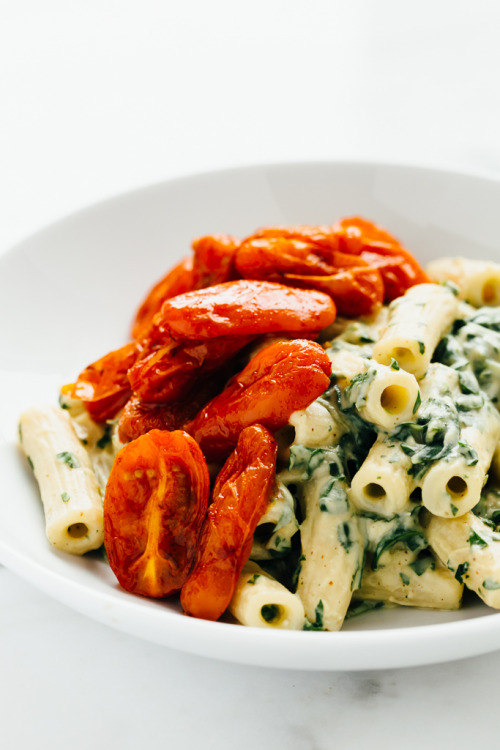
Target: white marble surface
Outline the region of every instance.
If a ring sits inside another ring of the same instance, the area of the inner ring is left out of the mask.
[[[368,158],[500,172],[499,5],[493,0],[422,0],[418,3],[315,0],[255,0],[249,5],[226,0],[172,2],[149,0],[0,0],[0,251],[61,215],[114,193],[181,174],[235,164],[301,159]],[[444,665],[367,673],[300,673],[234,666],[170,651],[115,632],[65,608],[0,567],[0,743],[2,748],[123,748],[148,747],[246,749],[261,745],[298,750],[338,747],[444,747],[452,737],[455,748],[477,746],[497,735],[495,701],[500,667],[500,653]]]

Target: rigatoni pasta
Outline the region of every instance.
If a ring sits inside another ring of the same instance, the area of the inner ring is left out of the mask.
[[[245,565],[240,575],[236,588],[229,606],[229,611],[241,624],[253,627],[298,630],[303,628],[305,621],[304,607],[299,596],[291,592],[254,562],[249,561]]]
[[[62,551],[80,555],[100,547],[103,542],[103,505],[101,493],[87,452],[77,436],[68,414],[60,408],[53,406],[29,408],[20,418],[20,434],[22,446],[38,482],[45,515],[46,533],[50,543]]]
[[[479,307],[485,305],[500,306],[500,264],[494,262],[460,257],[448,257],[446,258],[439,258],[429,263],[426,270],[431,279],[437,282],[451,282],[457,285],[459,297],[474,306]]]
[[[459,310],[458,299],[449,287],[430,284],[422,284],[411,288],[401,297],[390,304],[388,321],[373,349],[373,358],[382,364],[389,365],[393,360],[397,361],[400,367],[413,374],[418,380],[425,374],[432,358],[433,353],[441,337],[458,315]]]

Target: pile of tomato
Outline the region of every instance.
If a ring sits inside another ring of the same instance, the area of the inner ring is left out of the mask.
[[[86,367],[67,391],[81,400],[96,423],[118,419],[120,438],[125,444],[116,457],[107,486],[104,503],[105,544],[110,564],[120,584],[128,591],[151,597],[164,597],[181,591],[181,604],[188,614],[215,620],[227,609],[243,565],[250,555],[253,533],[274,489],[277,448],[274,433],[286,425],[292,412],[306,407],[328,387],[332,368],[324,349],[315,341],[320,331],[334,322],[337,312],[345,316],[369,315],[413,285],[429,281],[416,260],[393,236],[371,222],[355,217],[327,226],[270,227],[258,231],[242,241],[227,235],[206,236],[192,242],[192,251],[152,288],[136,314],[130,342]]]

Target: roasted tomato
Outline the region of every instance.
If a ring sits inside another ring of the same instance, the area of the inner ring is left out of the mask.
[[[168,344],[150,350],[145,350],[129,372],[128,376],[134,395],[144,401],[154,403],[171,403],[186,396],[194,384],[211,372],[224,366],[232,357],[252,340],[252,336],[228,336],[199,341],[185,341],[180,343],[171,339]]]
[[[329,247],[326,243],[321,246],[286,233],[284,237],[273,234],[263,237],[253,237],[244,241],[236,252],[236,264],[239,272],[246,279],[262,279],[310,289],[318,289],[327,293],[333,298],[339,313],[346,315],[364,315],[372,313],[382,304],[384,296],[384,287],[380,273],[362,258],[338,251],[338,240]]]
[[[230,377],[241,369],[235,361],[228,366],[220,368],[217,372],[206,374],[196,382],[183,398],[171,403],[154,403],[142,401],[135,396],[131,397],[125,406],[119,418],[119,438],[124,443],[135,439],[141,435],[153,429],[170,430],[182,429],[186,423],[192,420],[201,409],[213,398],[222,391]]]
[[[114,418],[129,399],[131,390],[127,375],[129,369],[135,362],[139,353],[138,345],[133,342],[109,353],[84,369],[78,377],[73,389],[73,395],[83,401],[91,417],[99,423]]]
[[[277,449],[275,440],[265,428],[258,424],[242,430],[235,450],[224,465],[215,482],[213,497],[203,529],[193,569],[181,591],[181,603],[185,611],[192,616],[216,621],[227,608],[233,595],[242,568],[250,554],[254,531],[267,506],[274,482]]]
[[[237,279],[234,263],[235,252],[240,242],[237,238],[228,235],[219,234],[204,236],[193,241],[192,246],[194,253],[194,288],[199,289]]]
[[[165,300],[177,295],[190,291],[195,288],[195,280],[193,274],[193,257],[186,257],[173,268],[151,289],[139,308],[136,314],[132,329],[132,335],[134,339],[139,339],[144,338],[151,322],[154,316],[160,309]]]
[[[298,290],[278,284],[261,281],[240,280],[214,286],[175,297],[164,303],[149,334],[151,344],[162,343],[170,338],[177,340],[201,340],[224,336],[255,336],[271,332],[288,331],[297,333],[319,331],[335,320],[335,307],[328,295],[312,290]]]
[[[215,461],[224,460],[236,444],[240,433],[246,427],[253,424],[261,424],[274,431],[286,425],[289,417],[294,411],[305,408],[330,385],[331,364],[327,355],[320,345],[307,340],[297,339],[292,341],[278,342],[260,350],[243,370],[231,380],[226,389],[203,408],[192,422],[188,423],[185,428],[199,444],[208,460]]]
[[[115,460],[107,485],[104,502],[104,524],[105,546],[111,567],[122,587],[128,591],[148,597],[164,597],[180,590],[189,573],[208,503],[209,491],[209,479],[207,467],[200,449],[191,437],[182,431],[169,432],[153,430],[123,447]]]
[[[259,229],[249,237],[245,238],[244,242],[262,238],[277,238],[295,240],[315,246],[315,250],[319,255],[323,254],[326,260],[330,258],[332,252],[338,249],[339,245],[339,241],[331,226],[327,225],[303,225],[281,226],[280,225],[263,227]]]
[[[286,281],[294,285],[309,288],[313,287],[331,295],[340,314],[347,316],[372,315],[382,304],[384,297],[384,285],[379,271],[368,264],[362,266],[351,267],[339,271],[329,276],[320,276],[287,274]]]
[[[399,241],[384,229],[373,223],[359,217],[351,217],[342,220],[335,225],[335,230],[339,240],[339,247],[343,252],[355,254],[379,271],[383,279],[385,292],[384,297],[386,302],[390,301],[403,294],[407,289],[416,284],[429,282],[429,278],[411,253],[402,246]]]

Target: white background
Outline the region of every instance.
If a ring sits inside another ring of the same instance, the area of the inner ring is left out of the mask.
[[[250,3],[224,0],[141,0],[0,0],[0,251],[65,214],[116,193],[175,176],[213,168],[258,162],[343,158],[370,159],[445,166],[500,175],[500,5],[493,0],[474,3],[463,0],[350,0],[254,0]],[[443,747],[452,739],[456,748],[478,745],[497,735],[496,697],[500,681],[500,653],[441,666],[367,673],[296,673],[235,666],[176,653],[114,632],[55,603],[0,567],[0,745],[4,748],[225,748],[286,747],[290,750],[363,747]]]

